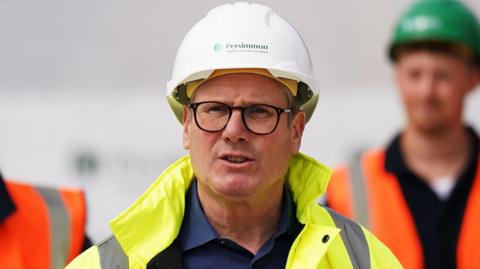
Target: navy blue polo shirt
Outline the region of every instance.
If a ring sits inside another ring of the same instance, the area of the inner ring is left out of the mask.
[[[199,201],[196,181],[194,181],[186,194],[185,214],[179,236],[180,246],[184,265],[184,269],[203,268],[216,269],[214,268],[223,269],[270,268],[285,268],[287,258],[291,246],[303,227],[296,218],[296,208],[289,192],[288,188],[284,188],[282,200],[282,210],[278,228],[271,238],[265,242],[256,255],[229,239],[220,237],[207,220]]]

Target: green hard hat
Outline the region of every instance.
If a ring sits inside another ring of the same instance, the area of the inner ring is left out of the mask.
[[[480,58],[480,25],[474,14],[468,8],[458,1],[454,0],[421,0],[415,2],[400,18],[395,27],[393,35],[391,39],[388,52],[391,60],[394,60],[394,51],[397,46],[407,43],[427,41],[438,41],[465,45],[471,49],[477,59]]]

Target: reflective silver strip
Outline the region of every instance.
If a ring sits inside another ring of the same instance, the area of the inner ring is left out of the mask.
[[[128,269],[129,267],[128,257],[124,252],[117,240],[112,234],[111,236],[106,239],[102,242],[98,244],[98,250],[100,258],[100,264],[102,269]]]
[[[354,269],[371,269],[369,247],[364,233],[360,225],[350,220],[329,208],[326,208],[330,214],[337,228],[341,229],[340,235],[345,245],[351,261],[352,265]]]
[[[50,227],[51,249],[51,269],[61,269],[65,267],[70,247],[71,234],[70,233],[70,221],[69,215],[58,190],[42,187],[36,187],[37,192],[43,197],[47,205],[49,215]]]
[[[369,219],[369,212],[367,196],[366,188],[365,183],[365,178],[363,172],[361,158],[362,157],[361,153],[357,153],[354,157],[350,165],[350,180],[352,187],[353,203],[355,220],[367,228],[371,227],[370,226]]]

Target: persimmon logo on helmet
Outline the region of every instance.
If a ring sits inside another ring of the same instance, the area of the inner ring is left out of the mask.
[[[256,44],[252,43],[248,44],[241,42],[243,43],[228,43],[224,46],[228,52],[242,51],[253,52],[267,52],[268,54],[269,47],[268,45],[262,44]]]

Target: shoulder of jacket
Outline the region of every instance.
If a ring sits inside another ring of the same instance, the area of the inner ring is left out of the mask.
[[[93,246],[86,250],[78,256],[70,263],[69,263],[65,269],[82,269],[86,268],[93,269],[101,269],[100,262],[98,248],[95,244],[94,246]]]
[[[370,259],[371,267],[369,268],[385,268],[392,269],[403,268],[397,259],[390,250],[367,229],[361,225],[353,221],[333,210],[327,207],[324,207],[328,212],[332,218],[336,226],[342,230],[341,236],[344,242],[349,249],[350,255],[366,263]],[[360,257],[371,257],[367,259],[363,259]]]
[[[399,269],[403,268],[403,267],[396,257],[386,245],[385,245],[377,238],[367,229],[361,226],[368,242],[370,254],[371,256],[372,268],[380,268],[395,269],[399,268]]]

